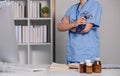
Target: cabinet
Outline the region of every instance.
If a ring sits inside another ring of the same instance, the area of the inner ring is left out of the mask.
[[[18,45],[19,54],[20,64],[47,64],[52,63],[53,59],[53,21],[52,10],[52,6],[53,0],[8,0],[12,2],[13,13],[15,25],[16,33],[16,38]],[[41,8],[43,8],[45,6],[49,7],[50,11],[49,16],[47,17],[42,17],[41,14]]]

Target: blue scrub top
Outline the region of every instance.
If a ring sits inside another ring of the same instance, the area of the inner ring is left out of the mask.
[[[68,64],[72,62],[79,62],[84,61],[88,59],[89,59],[93,62],[96,57],[101,57],[99,56],[100,42],[98,30],[99,25],[100,26],[101,10],[102,10],[100,5],[98,1],[90,0],[86,0],[86,3],[82,6],[80,10],[77,10],[79,5],[79,3],[76,4],[71,6],[67,11],[65,15],[65,16],[69,16],[70,20],[70,23],[73,23],[74,22],[80,17],[86,16],[87,18],[87,22],[92,23],[93,23],[93,27],[92,28],[89,32],[82,34],[78,33],[74,33],[70,31],[68,33],[67,46],[66,44],[67,48],[66,47],[67,51],[67,62]]]

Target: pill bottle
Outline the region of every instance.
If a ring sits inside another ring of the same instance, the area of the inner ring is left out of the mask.
[[[100,58],[95,58],[93,65],[93,72],[96,73],[101,73],[101,63]]]
[[[85,67],[86,69],[85,62],[80,62],[79,67],[80,73],[85,73]]]
[[[87,74],[91,74],[93,71],[92,67],[92,63],[90,62],[91,63],[86,63],[86,72]]]

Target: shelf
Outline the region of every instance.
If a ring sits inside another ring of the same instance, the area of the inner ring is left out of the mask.
[[[30,18],[30,20],[51,20],[53,18]]]
[[[53,18],[14,18],[14,20],[29,20],[27,19],[32,20],[51,20]]]
[[[51,43],[36,43],[32,42],[34,43],[29,43],[29,46],[30,45],[34,46],[35,45],[51,45]],[[28,43],[17,43],[18,46],[28,46],[28,44]]]
[[[51,43],[30,43],[31,46],[38,45],[51,45]]]

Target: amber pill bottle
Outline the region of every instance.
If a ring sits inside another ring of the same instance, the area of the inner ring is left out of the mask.
[[[85,73],[85,69],[86,67],[85,62],[80,62],[79,67],[80,73]]]
[[[87,74],[91,74],[93,71],[92,67],[92,63],[86,63],[86,72]]]
[[[101,63],[100,58],[95,58],[93,65],[93,72],[96,73],[101,73]]]

